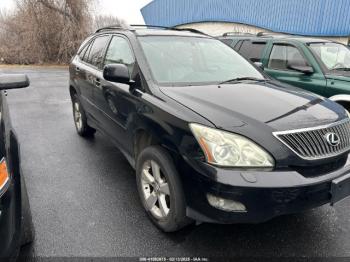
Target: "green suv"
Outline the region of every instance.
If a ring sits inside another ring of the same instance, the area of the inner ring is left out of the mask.
[[[267,74],[278,80],[310,91],[331,99],[341,104],[350,111],[350,51],[349,47],[336,42],[312,38],[260,33],[256,35],[248,34],[227,33],[218,38],[223,42],[231,47],[248,59],[262,67]]]

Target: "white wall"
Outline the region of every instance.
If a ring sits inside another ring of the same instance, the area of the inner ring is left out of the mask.
[[[224,34],[222,33],[230,32],[234,32],[249,33],[256,34],[259,32],[270,32],[270,31],[260,28],[252,26],[241,24],[234,23],[218,22],[205,22],[201,23],[195,23],[178,26],[180,28],[191,28],[196,29],[213,36],[218,36]],[[347,45],[348,41],[348,37],[314,37],[316,38],[325,39],[329,39],[333,41],[337,41]]]

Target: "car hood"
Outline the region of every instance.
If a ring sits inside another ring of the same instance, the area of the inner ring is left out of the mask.
[[[341,106],[327,99],[299,89],[273,81],[257,83],[255,82],[238,83],[221,85],[190,86],[172,87],[159,87],[164,94],[197,113],[211,122],[218,128],[230,130],[247,125],[253,125],[257,128],[262,125],[267,126],[276,131],[286,130],[316,126],[334,122],[346,117],[346,112]]]

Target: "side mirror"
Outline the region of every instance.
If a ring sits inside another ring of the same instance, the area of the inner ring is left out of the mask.
[[[122,64],[109,64],[104,67],[103,74],[104,79],[111,82],[121,83],[126,84],[130,84],[131,81],[129,71],[126,65]]]
[[[255,66],[259,67],[260,69],[264,70],[264,66],[262,62],[254,62]]]
[[[288,65],[287,68],[293,70],[306,74],[310,74],[309,75],[314,73],[314,71],[312,67],[311,66],[307,66],[293,65]]]
[[[10,74],[8,75],[0,75],[0,90],[16,89],[28,87],[30,84],[30,82],[27,76],[23,74]]]

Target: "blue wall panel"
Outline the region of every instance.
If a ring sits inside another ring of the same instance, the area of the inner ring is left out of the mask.
[[[150,25],[172,26],[196,22],[212,21],[231,22],[239,23],[256,26],[274,31],[295,34],[315,36],[350,36],[350,0],[155,0],[141,10],[146,23]]]

